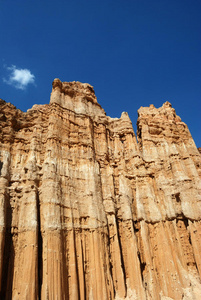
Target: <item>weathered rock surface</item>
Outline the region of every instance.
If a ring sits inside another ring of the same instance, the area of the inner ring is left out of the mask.
[[[176,114],[170,103],[166,102],[159,110],[153,106],[139,109],[137,140],[127,113],[123,112],[120,119],[108,117],[98,103],[92,87],[78,82],[64,83],[57,79],[53,83],[50,105],[35,105],[25,113],[17,109],[12,105],[0,99],[0,269],[1,299],[69,299],[76,300],[93,299],[99,300],[104,299],[181,300],[193,299],[200,300],[201,288],[201,156],[187,127]]]

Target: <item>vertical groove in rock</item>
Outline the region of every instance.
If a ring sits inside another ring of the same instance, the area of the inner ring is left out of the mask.
[[[24,114],[12,105],[0,99],[0,299],[62,299],[83,300],[88,299],[109,300],[132,299],[161,300],[170,299],[185,300],[192,299],[199,300],[201,291],[201,242],[201,157],[187,127],[176,114],[170,103],[166,102],[158,109],[153,106],[140,108],[138,112],[137,141],[128,114],[124,112],[119,119],[106,116],[105,112],[98,103],[92,86],[77,82],[63,83],[57,78],[53,83],[53,88],[49,105],[35,105]]]
[[[42,281],[42,277],[43,269],[42,271],[43,265],[43,259],[42,255],[43,251],[43,243],[41,229],[41,222],[40,209],[40,205],[39,194],[37,191],[37,200],[36,198],[37,204],[37,214],[38,232],[37,236],[38,238],[38,242],[37,240],[38,246],[38,254],[37,252],[38,258],[38,299],[41,300],[41,291]]]
[[[123,276],[123,277],[124,282],[123,283],[125,287],[125,292],[123,296],[126,297],[127,295],[126,277],[126,270],[124,262],[123,257],[122,245],[120,235],[119,224],[119,220],[116,221],[117,227],[117,234],[118,244],[120,251],[120,260]]]
[[[4,247],[2,247],[2,251],[1,255],[3,256],[2,270],[1,285],[1,294],[0,294],[2,299],[11,299],[12,295],[13,273],[14,275],[14,252],[12,236],[11,231],[11,224],[12,218],[11,213],[11,209],[9,201],[9,197],[6,197],[5,199],[7,207],[6,208],[6,226]]]

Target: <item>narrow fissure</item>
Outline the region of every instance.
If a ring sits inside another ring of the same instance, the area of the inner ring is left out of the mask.
[[[145,270],[146,264],[145,262],[142,262],[139,250],[138,253],[138,257],[140,265],[140,268],[142,283],[144,279],[143,277],[143,274]]]
[[[74,246],[74,251],[75,263],[76,275],[77,279],[78,291],[78,300],[80,300],[80,282],[78,268],[77,253],[76,238],[76,234],[74,229],[73,228],[73,232]]]
[[[198,274],[200,273],[199,270],[196,259],[195,252],[194,253],[195,250],[193,246],[192,240],[191,237],[191,233],[189,230],[189,242],[192,248],[193,257],[194,261],[194,265],[196,269]]]
[[[127,296],[127,292],[126,279],[126,272],[124,263],[123,258],[123,254],[121,242],[119,228],[119,221],[121,221],[117,219],[116,221],[117,227],[117,234],[119,243],[120,253],[121,264],[123,272],[124,280],[125,287],[126,291],[126,293],[125,297]]]
[[[184,215],[183,217],[183,221],[186,228],[187,230],[187,228],[189,224],[188,225],[188,220]],[[190,243],[191,243],[191,242],[190,241]]]
[[[3,166],[3,162],[0,161],[0,177],[1,175],[1,171]]]
[[[190,245],[192,245],[192,243],[190,233],[189,234],[189,239],[188,237]]]
[[[82,261],[82,265],[83,277],[84,283],[83,281],[84,289],[84,299],[88,299],[86,297],[86,283],[84,265],[84,256],[83,243],[81,239],[81,249]]]
[[[38,229],[38,299],[41,300],[41,295],[42,279],[43,269],[42,271],[43,265],[42,253],[43,249],[43,243],[41,231],[41,223],[40,210],[40,206],[39,195],[37,191],[37,211]]]
[[[113,265],[111,259],[111,253],[110,238],[110,231],[108,221],[107,219],[108,236],[107,234],[108,244],[107,244],[109,251],[108,249],[109,257],[109,269],[112,281],[112,287],[114,295],[115,298],[116,295],[116,291],[114,285],[114,280]]]
[[[13,283],[14,267],[14,253],[13,238],[13,234],[11,233],[12,217],[12,208],[11,208],[9,196],[7,196],[5,200],[6,200],[6,223],[5,240],[3,257],[3,261],[2,274],[3,274],[2,278],[0,295],[0,299],[12,299],[12,287]]]
[[[139,233],[140,229],[140,222],[138,221],[133,221],[133,225],[134,231],[136,237],[137,245],[137,253],[140,265],[140,270],[142,282],[143,283],[144,283],[143,279],[144,280],[143,274],[145,270],[146,264],[145,262],[142,262],[140,253],[139,248],[139,237],[140,231]],[[146,286],[146,283],[145,284]]]
[[[64,281],[66,280],[67,277],[68,279],[67,262],[66,255],[65,255],[67,252],[66,245],[65,240],[66,242],[66,234],[63,229],[61,232],[62,246],[62,257],[63,271],[63,275],[62,282],[64,294],[64,299],[66,298],[69,293],[69,286],[68,281]]]

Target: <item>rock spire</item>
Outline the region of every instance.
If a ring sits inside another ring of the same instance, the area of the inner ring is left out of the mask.
[[[162,107],[142,107],[138,110],[137,139],[134,133],[132,124],[127,113],[122,113],[120,118],[110,118],[98,103],[92,86],[78,82],[62,82],[55,78],[49,105],[35,105],[25,113],[17,109],[11,104],[0,99],[0,291],[0,299],[22,299],[33,300],[37,299],[104,300],[136,299],[145,300],[186,300],[191,299],[200,300],[201,288],[201,155],[195,145],[187,126],[177,115],[169,102],[164,103]]]

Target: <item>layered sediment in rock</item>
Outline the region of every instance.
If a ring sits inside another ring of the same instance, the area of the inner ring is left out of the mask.
[[[187,127],[176,114],[170,103],[166,102],[159,110],[153,106],[139,109],[137,140],[127,113],[123,113],[119,119],[108,117],[97,101],[93,89],[90,85],[77,82],[66,83],[56,79],[53,83],[53,88],[49,105],[35,105],[25,113],[6,102],[0,100],[0,206],[0,269],[1,299],[82,299],[122,299],[163,300],[200,299],[201,291],[201,179],[201,157]]]

